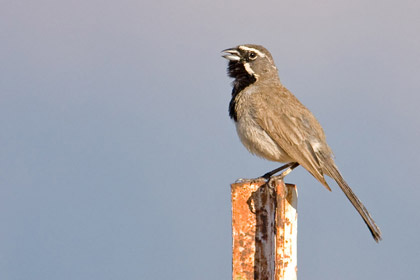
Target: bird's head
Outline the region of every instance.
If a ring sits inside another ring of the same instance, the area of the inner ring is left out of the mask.
[[[269,51],[262,46],[258,45],[247,44],[245,45],[240,45],[234,48],[230,48],[222,51],[224,53],[223,57],[229,60],[228,71],[228,75],[238,81],[243,80],[255,81],[274,78],[277,79],[278,77],[277,69],[275,65],[272,57]]]

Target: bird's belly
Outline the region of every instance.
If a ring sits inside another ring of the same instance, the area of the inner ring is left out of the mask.
[[[293,161],[287,154],[250,116],[242,116],[236,123],[236,129],[239,137],[244,146],[252,153],[263,158],[273,161],[282,162],[291,162]]]

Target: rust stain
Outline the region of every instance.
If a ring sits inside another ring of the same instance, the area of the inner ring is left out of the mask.
[[[233,252],[232,265],[232,280],[259,280],[286,279],[282,277],[290,271],[289,267],[293,265],[293,270],[296,275],[296,240],[291,240],[290,236],[296,236],[296,187],[292,185],[284,185],[283,181],[276,179],[270,187],[263,181],[248,180],[231,185],[232,211],[232,248]],[[290,205],[293,205],[290,215]],[[295,215],[293,217],[293,206]]]
[[[232,224],[233,246],[233,257],[232,261],[233,275],[233,279],[249,280],[254,278],[254,262],[255,246],[252,245],[255,238],[255,230],[256,226],[255,219],[255,215],[251,212],[248,200],[252,195],[260,186],[263,182],[259,183],[251,183],[236,183],[231,185],[232,207]]]

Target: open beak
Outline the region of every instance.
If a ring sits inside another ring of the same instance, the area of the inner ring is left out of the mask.
[[[239,61],[241,59],[239,51],[235,49],[226,49],[222,51],[222,53],[226,53],[221,56],[231,61]]]

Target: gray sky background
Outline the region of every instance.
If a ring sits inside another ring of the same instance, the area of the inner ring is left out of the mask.
[[[253,178],[279,166],[249,154],[241,145],[227,111],[231,88],[226,72],[226,61],[219,56],[222,49],[245,43],[263,44],[273,53],[282,82],[319,118],[342,173],[372,214],[383,232],[384,241],[376,245],[361,219],[335,184],[331,194],[300,167],[285,180],[297,184],[299,192],[299,227],[298,262],[300,279],[420,279],[419,165],[420,109],[420,1],[307,1],[98,1],[6,1],[0,3],[0,280],[87,279],[231,279],[230,184],[238,178]]]

